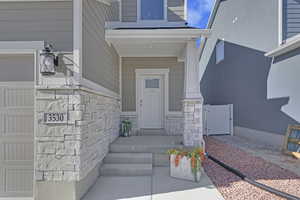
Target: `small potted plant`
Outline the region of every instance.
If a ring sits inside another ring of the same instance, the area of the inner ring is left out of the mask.
[[[188,180],[198,182],[200,181],[202,170],[202,166],[204,159],[205,161],[205,156],[203,148],[199,147],[191,150],[184,150],[172,149],[167,152],[170,156],[170,173],[172,177]]]
[[[121,123],[121,136],[124,137],[129,137],[131,134],[132,127],[132,123],[128,120],[123,120]]]

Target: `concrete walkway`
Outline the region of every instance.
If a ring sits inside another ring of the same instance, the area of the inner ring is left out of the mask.
[[[195,183],[193,182],[176,179],[169,176],[169,167],[154,167],[153,174],[152,176],[119,177],[100,177],[94,186],[87,194],[83,199],[84,200],[156,200],[222,200],[224,199],[215,187],[207,175],[203,174],[202,178],[200,183]]]

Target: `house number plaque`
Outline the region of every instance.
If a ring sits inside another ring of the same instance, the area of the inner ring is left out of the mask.
[[[53,112],[46,112],[48,113],[44,113],[44,123],[47,124],[66,124],[68,120],[68,115],[67,113]]]

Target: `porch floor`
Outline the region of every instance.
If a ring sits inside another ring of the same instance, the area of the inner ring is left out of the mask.
[[[150,162],[146,160],[147,156],[152,155],[150,158],[151,162],[151,173],[149,174],[149,170],[144,172],[148,175],[128,175],[128,173],[132,173],[132,169],[116,168],[115,174],[111,172],[105,174],[105,170],[99,171],[103,172],[89,192],[85,196],[82,200],[116,200],[118,199],[127,200],[187,200],[206,199],[213,200],[223,200],[222,196],[211,181],[209,177],[204,173],[201,178],[201,182],[197,183],[177,179],[170,177],[169,168],[168,155],[166,155],[166,150],[172,148],[182,148],[182,136],[147,135],[141,136],[134,136],[127,138],[118,138],[110,147],[110,151],[109,155],[115,155],[104,160],[104,165],[108,164],[116,166],[117,165],[123,166],[132,165],[133,168],[140,164],[140,162],[145,162],[148,166]],[[125,157],[132,154],[132,158],[130,158],[126,161],[120,157],[123,153]],[[145,156],[143,160],[139,157],[144,154]],[[114,159],[116,155],[118,153],[118,160]]]

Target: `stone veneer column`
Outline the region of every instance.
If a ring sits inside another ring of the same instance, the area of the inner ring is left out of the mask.
[[[187,146],[201,146],[202,144],[203,137],[202,136],[203,131],[202,128],[202,99],[186,99],[184,100],[183,101],[183,112],[184,116],[183,123],[184,141],[184,145]]]
[[[196,42],[197,41],[193,40],[188,41],[186,46],[185,65],[185,72],[184,89],[183,112],[184,119],[183,120],[183,124],[184,146],[201,146],[203,139],[203,130],[202,111],[203,99],[200,92],[199,66],[198,57],[198,50],[196,46]]]

